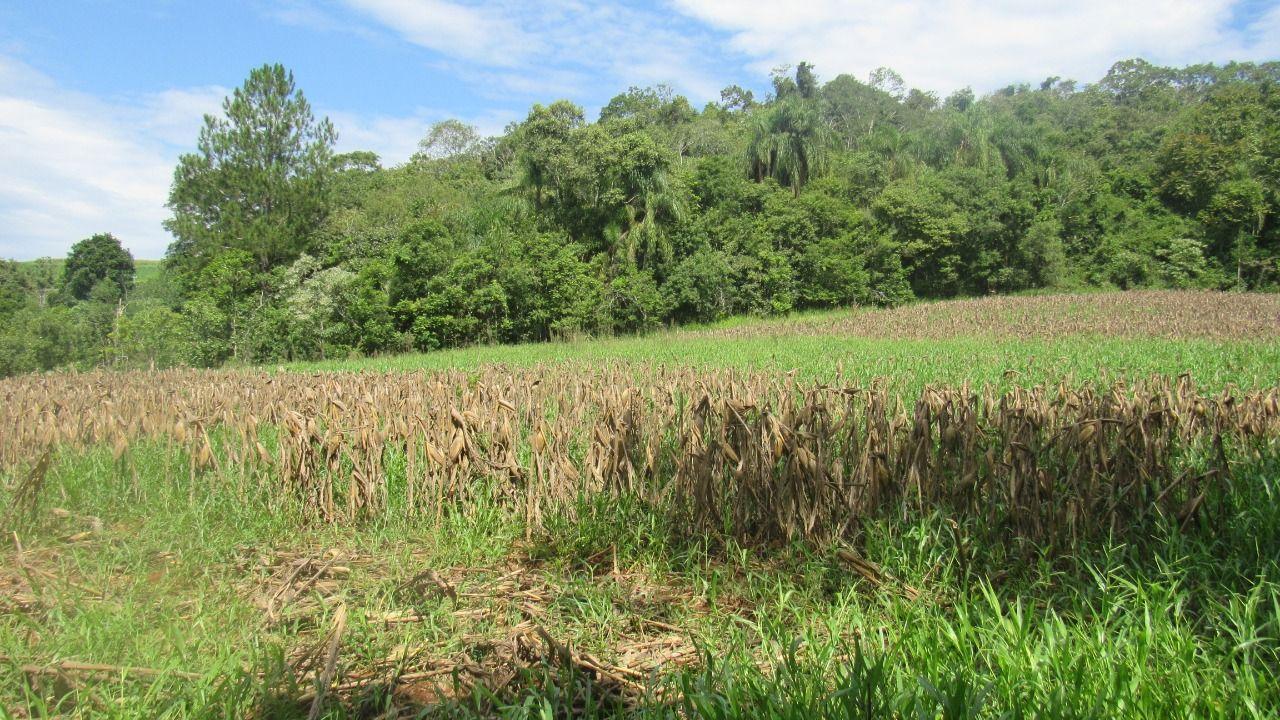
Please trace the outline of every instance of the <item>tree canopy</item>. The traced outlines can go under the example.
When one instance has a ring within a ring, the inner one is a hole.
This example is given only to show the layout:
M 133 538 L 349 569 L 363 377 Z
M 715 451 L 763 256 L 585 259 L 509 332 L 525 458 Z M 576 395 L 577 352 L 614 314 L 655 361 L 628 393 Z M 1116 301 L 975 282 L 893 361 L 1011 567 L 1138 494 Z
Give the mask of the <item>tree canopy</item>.
M 777 69 L 768 94 L 732 85 L 700 110 L 667 86 L 629 88 L 608 101 L 595 119 L 567 99 L 537 105 L 497 137 L 484 137 L 463 122 L 449 119 L 424 129 L 418 154 L 391 168 L 370 151 L 333 155 L 335 132 L 327 119 L 316 119 L 291 73 L 276 64 L 255 69 L 200 131 L 194 152 L 181 156 L 170 196 L 172 245 L 156 283 L 109 308 L 109 285 L 128 292 L 118 242 L 92 238 L 69 259 L 60 284 L 31 268 L 0 268 L 0 310 L 16 329 L 0 339 L 2 370 L 98 363 L 266 361 L 644 331 L 667 324 L 857 304 L 892 305 L 916 299 L 1055 288 L 1189 287 L 1252 290 L 1280 289 L 1280 63 L 1237 63 L 1169 68 L 1126 59 L 1093 84 L 1053 77 L 980 95 L 965 87 L 943 97 L 916 89 L 891 68 L 824 79 L 810 62 Z M 111 245 L 119 263 L 102 260 L 89 249 Z M 26 339 L 34 327 L 46 336 L 39 346 Z
M 253 69 L 244 84 L 223 102 L 223 116 L 206 115 L 195 153 L 181 155 L 168 201 L 173 215 L 165 225 L 176 238 L 167 255 L 173 269 L 182 273 L 197 273 L 221 252 L 232 249 L 249 252 L 263 271 L 296 258 L 325 218 L 329 204 L 330 181 L 334 168 L 332 148 L 337 136 L 328 118 L 316 121 L 302 92 L 296 88 L 292 73 L 279 64 Z
M 77 300 L 87 300 L 94 289 L 104 283 L 99 291 L 117 298 L 122 297 L 133 288 L 135 273 L 134 260 L 130 252 L 123 247 L 118 239 L 109 233 L 99 233 L 78 242 L 71 247 L 63 268 L 63 289 Z

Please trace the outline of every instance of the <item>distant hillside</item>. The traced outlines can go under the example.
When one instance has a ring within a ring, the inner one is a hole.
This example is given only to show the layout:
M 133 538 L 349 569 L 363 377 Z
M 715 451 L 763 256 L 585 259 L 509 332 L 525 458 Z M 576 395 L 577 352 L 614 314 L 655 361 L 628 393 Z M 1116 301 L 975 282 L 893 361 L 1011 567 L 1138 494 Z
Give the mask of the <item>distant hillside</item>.
M 19 266 L 30 271 L 44 273 L 60 279 L 65 258 L 40 258 L 34 260 L 18 261 Z M 160 275 L 162 260 L 135 259 L 136 274 L 135 279 L 135 285 L 140 287 L 158 279 Z

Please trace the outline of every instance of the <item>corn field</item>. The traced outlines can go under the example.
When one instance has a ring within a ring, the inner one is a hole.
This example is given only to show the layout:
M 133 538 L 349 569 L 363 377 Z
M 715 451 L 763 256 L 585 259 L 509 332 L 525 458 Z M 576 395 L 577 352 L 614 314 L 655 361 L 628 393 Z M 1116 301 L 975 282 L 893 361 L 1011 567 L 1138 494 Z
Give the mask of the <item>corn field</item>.
M 280 497 L 296 499 L 316 522 L 350 522 L 398 511 L 429 519 L 469 507 L 481 493 L 499 498 L 536 530 L 550 513 L 570 511 L 578 497 L 627 495 L 669 510 L 694 527 L 759 542 L 854 539 L 863 521 L 938 509 L 1008 535 L 1067 549 L 1084 536 L 1126 530 L 1157 514 L 1190 523 L 1230 490 L 1232 463 L 1251 458 L 1280 439 L 1280 388 L 1202 394 L 1186 375 L 1101 388 L 1046 385 L 1004 392 L 972 387 L 930 387 L 906 404 L 881 384 L 805 383 L 790 377 L 620 364 L 464 371 L 315 374 L 226 371 L 178 371 L 25 376 L 0 382 L 6 422 L 0 424 L 0 465 L 14 503 L 34 491 L 56 453 L 106 446 L 125 473 L 135 446 L 158 441 L 176 449 L 172 482 L 219 482 L 235 476 Z
M 1181 339 L 1194 338 L 1224 341 L 1268 341 L 1280 336 L 1280 296 L 1273 293 L 1232 293 L 1177 290 L 1137 290 L 1120 293 L 1060 294 L 1041 296 L 998 296 L 909 304 L 885 310 L 861 310 L 833 316 L 787 318 L 728 328 L 712 329 L 700 333 L 723 337 L 758 338 L 762 336 L 831 335 L 842 337 L 935 339 L 987 337 L 1056 339 L 1082 336 Z

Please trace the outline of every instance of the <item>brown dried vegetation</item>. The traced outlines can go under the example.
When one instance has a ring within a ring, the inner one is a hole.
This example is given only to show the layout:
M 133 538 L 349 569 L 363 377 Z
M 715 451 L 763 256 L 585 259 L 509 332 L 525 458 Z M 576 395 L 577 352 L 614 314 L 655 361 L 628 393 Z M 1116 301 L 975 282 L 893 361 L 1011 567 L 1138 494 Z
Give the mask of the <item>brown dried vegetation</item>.
M 215 469 L 296 497 L 316 520 L 342 523 L 394 511 L 431 517 L 470 506 L 478 492 L 494 493 L 524 515 L 532 532 L 551 511 L 567 511 L 581 495 L 629 495 L 677 513 L 696 527 L 757 541 L 854 539 L 864 518 L 941 508 L 1005 535 L 1032 539 L 1061 549 L 1094 532 L 1123 530 L 1158 512 L 1187 521 L 1208 506 L 1227 484 L 1231 460 L 1280 435 L 1280 389 L 1199 393 L 1188 378 L 1161 378 L 1108 388 L 1044 386 L 998 394 L 988 388 L 930 387 L 908 405 L 881 387 L 806 384 L 790 378 L 616 364 L 595 368 L 573 365 L 514 370 L 493 366 L 475 373 L 284 374 L 180 371 L 29 376 L 0 382 L 0 394 L 9 420 L 0 429 L 0 463 L 24 483 L 41 474 L 46 454 L 63 448 L 112 447 L 117 462 L 127 466 L 131 445 L 142 440 L 167 440 L 184 449 L 182 475 L 193 484 Z
M 1221 340 L 1280 340 L 1280 294 L 1234 293 L 1167 290 L 1137 290 L 1083 295 L 1060 294 L 1040 296 L 997 296 L 912 304 L 885 310 L 857 310 L 844 314 L 761 322 L 748 326 L 701 331 L 713 336 L 753 338 L 794 335 L 831 335 L 881 338 L 932 339 L 975 337 L 1058 338 L 1075 336 L 1138 337 L 1176 339 L 1197 338 Z
M 559 634 L 569 621 L 560 605 L 576 591 L 518 552 L 496 567 L 449 567 L 423 570 L 404 579 L 377 556 L 330 549 L 304 553 L 247 551 L 238 564 L 243 578 L 241 592 L 262 608 L 267 626 L 290 625 L 297 646 L 288 655 L 288 672 L 297 688 L 312 688 L 297 699 L 311 704 L 328 694 L 351 704 L 370 692 L 392 693 L 399 707 L 426 706 L 470 695 L 480 689 L 497 694 L 537 673 L 559 669 L 577 674 L 625 705 L 639 702 L 656 682 L 660 672 L 695 662 L 698 654 L 689 632 L 657 618 L 673 603 L 699 615 L 710 611 L 705 601 L 682 587 L 657 584 L 643 572 L 615 570 L 592 581 L 612 586 L 628 621 L 599 634 L 599 647 L 586 648 Z M 379 657 L 340 655 L 330 649 L 341 646 L 349 617 L 366 627 L 392 630 L 415 624 L 443 623 L 454 630 L 431 639 L 399 644 Z M 394 582 L 394 591 L 383 597 L 364 597 L 361 593 L 385 581 Z

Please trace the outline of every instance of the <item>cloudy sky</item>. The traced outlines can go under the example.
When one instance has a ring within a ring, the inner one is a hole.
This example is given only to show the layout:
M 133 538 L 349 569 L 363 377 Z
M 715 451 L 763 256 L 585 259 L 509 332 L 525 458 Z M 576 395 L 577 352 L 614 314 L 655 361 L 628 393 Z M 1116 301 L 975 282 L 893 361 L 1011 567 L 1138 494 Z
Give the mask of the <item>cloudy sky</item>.
M 263 62 L 281 62 L 290 68 L 315 109 L 335 120 L 341 149 L 374 149 L 388 165 L 405 161 L 432 121 L 456 116 L 491 134 L 523 116 L 531 102 L 568 98 L 594 111 L 629 85 L 670 84 L 700 106 L 734 83 L 764 91 L 771 67 L 809 59 L 822 79 L 848 72 L 864 79 L 875 67 L 890 66 L 912 85 L 944 94 L 965 85 L 981 91 L 1055 75 L 1087 82 L 1098 79 L 1116 59 L 1140 56 L 1161 64 L 1280 59 L 1280 0 L 1050 0 L 811 0 L 787 3 L 752 0 L 665 0 L 594 3 L 570 0 L 82 0 L 0 2 L 0 257 L 62 256 L 72 243 L 95 232 L 112 231 L 140 258 L 160 258 L 170 239 L 160 225 L 176 156 L 193 148 L 203 113 L 216 112 L 224 95 Z

